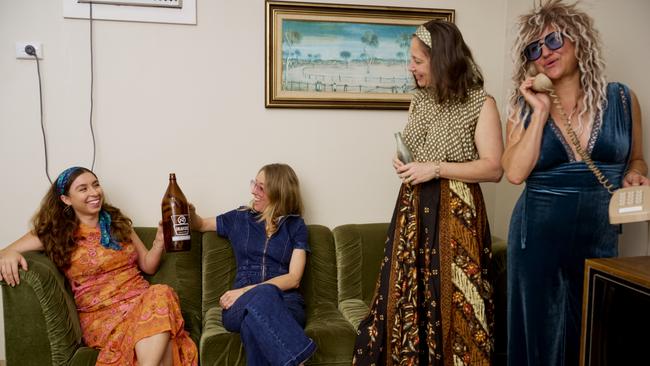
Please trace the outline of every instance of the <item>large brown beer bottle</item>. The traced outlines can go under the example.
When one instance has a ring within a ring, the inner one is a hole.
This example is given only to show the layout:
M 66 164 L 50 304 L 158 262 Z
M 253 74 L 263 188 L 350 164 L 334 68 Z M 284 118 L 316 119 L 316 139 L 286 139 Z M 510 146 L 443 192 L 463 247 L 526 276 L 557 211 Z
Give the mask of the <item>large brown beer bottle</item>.
M 189 251 L 191 246 L 189 205 L 183 193 L 177 183 L 174 172 L 169 174 L 169 184 L 162 201 L 162 220 L 165 248 L 167 252 Z

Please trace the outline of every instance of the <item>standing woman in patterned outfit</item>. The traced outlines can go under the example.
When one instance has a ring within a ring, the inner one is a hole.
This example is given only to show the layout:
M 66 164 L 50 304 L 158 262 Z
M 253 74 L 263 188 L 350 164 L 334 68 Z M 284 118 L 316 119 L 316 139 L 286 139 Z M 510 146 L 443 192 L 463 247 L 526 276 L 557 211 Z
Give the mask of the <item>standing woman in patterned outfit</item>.
M 487 268 L 491 257 L 491 242 L 485 208 L 479 182 L 498 182 L 502 175 L 500 161 L 503 148 L 500 119 L 495 102 L 483 89 L 483 79 L 458 28 L 452 23 L 435 20 L 418 27 L 411 41 L 409 70 L 413 73 L 418 88 L 411 102 L 408 121 L 404 131 L 404 141 L 414 154 L 415 162 L 405 164 L 395 157 L 393 164 L 397 175 L 403 181 L 390 227 L 380 274 L 369 314 L 359 325 L 353 360 L 354 365 L 489 365 L 493 347 L 493 310 L 492 289 Z

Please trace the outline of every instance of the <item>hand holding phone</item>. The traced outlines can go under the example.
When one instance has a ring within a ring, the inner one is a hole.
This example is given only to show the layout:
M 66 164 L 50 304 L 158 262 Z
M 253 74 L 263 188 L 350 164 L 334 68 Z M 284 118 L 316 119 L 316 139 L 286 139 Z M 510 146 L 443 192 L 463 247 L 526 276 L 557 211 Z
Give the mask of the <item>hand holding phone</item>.
M 546 121 L 547 115 L 550 111 L 551 105 L 552 104 L 549 92 L 553 90 L 552 82 L 547 76 L 541 73 L 535 75 L 535 70 L 530 70 L 525 80 L 523 80 L 519 88 L 521 94 L 532 109 L 534 111 L 541 113 L 541 118 Z

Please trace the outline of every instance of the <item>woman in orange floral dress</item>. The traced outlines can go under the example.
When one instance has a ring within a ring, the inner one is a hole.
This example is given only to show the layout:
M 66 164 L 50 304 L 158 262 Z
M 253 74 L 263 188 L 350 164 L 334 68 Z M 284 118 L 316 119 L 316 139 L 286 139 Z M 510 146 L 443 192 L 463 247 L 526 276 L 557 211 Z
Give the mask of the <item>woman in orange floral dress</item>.
M 32 250 L 43 250 L 65 274 L 71 285 L 79 315 L 85 344 L 100 350 L 96 365 L 136 365 L 143 366 L 176 365 L 191 366 L 198 365 L 197 348 L 185 329 L 178 298 L 173 289 L 165 285 L 150 285 L 143 277 L 140 271 L 153 275 L 158 268 L 164 249 L 161 227 L 149 251 L 133 230 L 130 220 L 117 209 L 104 202 L 104 194 L 96 176 L 89 169 L 73 167 L 64 171 L 51 186 L 33 220 L 34 229 L 0 252 L 0 277 L 13 287 L 19 283 L 18 266 L 27 271 L 27 263 L 20 253 Z

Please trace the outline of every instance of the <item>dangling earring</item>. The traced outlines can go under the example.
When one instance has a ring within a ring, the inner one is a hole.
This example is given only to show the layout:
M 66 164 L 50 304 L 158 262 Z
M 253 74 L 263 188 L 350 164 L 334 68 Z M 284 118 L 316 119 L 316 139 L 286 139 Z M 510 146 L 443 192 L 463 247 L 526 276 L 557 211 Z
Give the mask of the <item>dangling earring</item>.
M 66 206 L 63 211 L 65 215 L 70 216 L 72 215 L 72 210 L 71 205 L 66 205 Z

